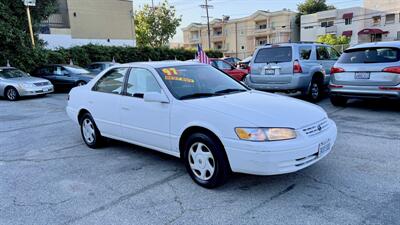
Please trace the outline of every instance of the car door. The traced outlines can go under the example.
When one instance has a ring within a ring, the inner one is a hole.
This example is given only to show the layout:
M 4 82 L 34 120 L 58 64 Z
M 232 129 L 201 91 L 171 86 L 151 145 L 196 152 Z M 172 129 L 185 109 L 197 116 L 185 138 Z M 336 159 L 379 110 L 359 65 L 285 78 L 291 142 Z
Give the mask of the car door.
M 71 87 L 75 86 L 76 79 L 70 71 L 61 66 L 54 66 L 53 71 L 53 72 L 56 82 L 57 85 L 67 87 Z
M 325 71 L 326 75 L 330 75 L 330 71 L 332 67 L 335 63 L 339 57 L 339 55 L 336 50 L 329 46 L 317 46 L 316 49 L 317 60 L 320 65 L 322 66 Z
M 215 62 L 214 60 L 215 66 L 215 67 L 223 71 L 228 74 L 232 77 L 236 79 L 237 80 L 241 80 L 242 74 L 243 76 L 242 72 L 234 68 L 233 65 L 230 64 L 224 61 L 220 60 L 216 60 Z
M 57 85 L 56 76 L 53 74 L 54 68 L 53 66 L 46 66 L 39 69 L 35 72 L 35 76 L 43 78 L 49 80 L 53 85 Z
M 148 102 L 144 101 L 144 94 L 150 92 L 155 92 L 162 93 L 162 90 L 155 76 L 151 71 L 144 68 L 137 68 L 133 67 L 130 71 L 127 81 L 126 90 L 121 100 L 121 119 L 122 133 L 124 138 L 133 143 L 163 151 L 169 151 L 171 147 L 170 142 L 170 117 L 170 104 L 154 102 Z
M 109 71 L 100 78 L 96 83 L 91 92 L 89 92 L 88 96 L 85 96 L 89 110 L 93 117 L 102 135 L 109 137 L 117 138 L 121 138 L 120 115 L 120 107 L 121 95 L 123 90 L 125 77 L 129 69 L 130 68 L 116 68 Z

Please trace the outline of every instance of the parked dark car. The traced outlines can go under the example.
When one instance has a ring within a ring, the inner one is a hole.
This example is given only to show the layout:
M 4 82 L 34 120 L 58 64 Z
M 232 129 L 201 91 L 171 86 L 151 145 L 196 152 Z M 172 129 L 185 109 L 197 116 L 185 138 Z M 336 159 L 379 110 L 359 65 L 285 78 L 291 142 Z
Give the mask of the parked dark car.
M 119 63 L 111 62 L 96 62 L 92 63 L 88 66 L 85 68 L 94 74 L 98 74 L 104 70 L 110 67 L 118 64 Z
M 51 81 L 53 85 L 57 88 L 62 89 L 71 88 L 77 86 L 81 86 L 87 84 L 90 80 L 94 78 L 95 75 L 87 70 L 78 66 L 72 65 L 64 65 L 61 64 L 57 65 L 46 65 L 38 68 L 33 72 L 32 76 L 44 78 Z

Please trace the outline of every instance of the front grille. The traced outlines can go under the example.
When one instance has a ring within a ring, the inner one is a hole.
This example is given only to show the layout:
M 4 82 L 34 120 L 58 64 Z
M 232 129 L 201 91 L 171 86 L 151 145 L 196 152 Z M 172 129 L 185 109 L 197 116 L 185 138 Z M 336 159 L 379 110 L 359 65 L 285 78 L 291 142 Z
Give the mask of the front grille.
M 34 83 L 35 86 L 44 86 L 49 85 L 49 82 L 37 82 L 39 83 Z
M 302 129 L 305 135 L 310 136 L 314 136 L 319 134 L 323 132 L 328 129 L 329 125 L 328 120 L 326 119 L 324 119 L 322 120 L 310 125 L 303 128 Z

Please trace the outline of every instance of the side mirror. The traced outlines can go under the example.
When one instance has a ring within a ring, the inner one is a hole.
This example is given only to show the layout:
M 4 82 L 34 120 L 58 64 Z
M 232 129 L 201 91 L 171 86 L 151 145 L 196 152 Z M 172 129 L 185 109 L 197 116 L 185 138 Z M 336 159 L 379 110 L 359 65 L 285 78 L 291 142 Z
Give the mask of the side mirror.
M 152 92 L 147 92 L 145 93 L 144 94 L 144 101 L 147 102 L 152 102 L 165 103 L 169 103 L 169 99 L 167 97 L 164 93 Z

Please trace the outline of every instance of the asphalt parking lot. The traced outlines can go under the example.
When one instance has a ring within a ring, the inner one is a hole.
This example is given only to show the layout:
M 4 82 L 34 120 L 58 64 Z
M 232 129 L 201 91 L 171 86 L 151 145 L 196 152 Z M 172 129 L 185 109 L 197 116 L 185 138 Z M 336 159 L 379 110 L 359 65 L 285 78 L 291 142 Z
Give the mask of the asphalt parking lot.
M 91 150 L 84 145 L 78 127 L 67 118 L 64 108 L 66 104 L 66 94 L 53 94 L 43 98 L 32 98 L 11 102 L 0 99 L 0 224 L 226 224 L 400 224 L 400 103 L 381 101 L 351 101 L 346 108 L 333 107 L 327 98 L 319 103 L 338 124 L 338 138 L 333 151 L 329 156 L 312 166 L 296 173 L 266 177 L 235 174 L 224 187 L 212 190 L 204 189 L 192 182 L 179 159 L 136 146 L 115 141 L 111 141 L 106 147 L 99 150 Z

